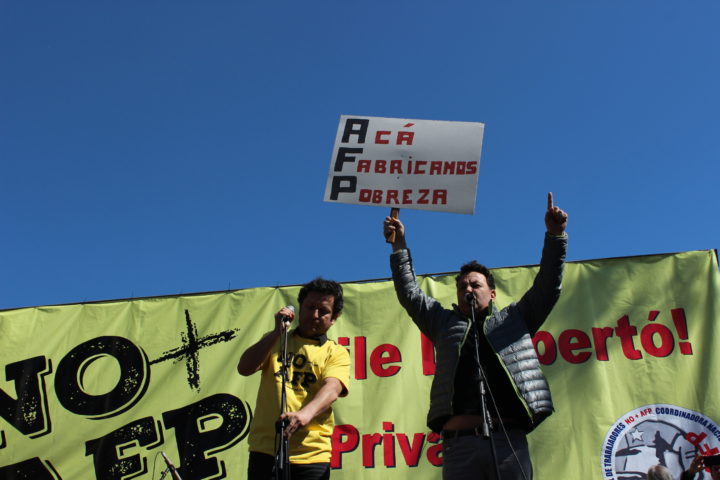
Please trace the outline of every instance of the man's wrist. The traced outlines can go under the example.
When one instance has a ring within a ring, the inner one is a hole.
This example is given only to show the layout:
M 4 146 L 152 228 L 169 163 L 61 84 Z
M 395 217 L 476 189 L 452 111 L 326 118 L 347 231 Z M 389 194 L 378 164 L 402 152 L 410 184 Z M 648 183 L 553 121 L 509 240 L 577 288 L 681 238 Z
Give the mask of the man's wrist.
M 399 241 L 398 241 L 392 244 L 393 252 L 400 250 L 407 249 L 407 246 L 405 241 L 403 240 Z

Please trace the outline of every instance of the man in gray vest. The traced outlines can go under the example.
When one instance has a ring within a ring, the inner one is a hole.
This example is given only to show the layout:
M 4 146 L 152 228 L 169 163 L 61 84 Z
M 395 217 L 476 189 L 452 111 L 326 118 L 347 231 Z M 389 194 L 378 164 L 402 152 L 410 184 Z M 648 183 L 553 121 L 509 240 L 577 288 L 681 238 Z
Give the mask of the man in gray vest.
M 568 215 L 553 204 L 553 198 L 550 192 L 545 217 L 546 231 L 540 269 L 532 286 L 521 299 L 500 310 L 493 304 L 496 295 L 493 276 L 488 268 L 474 261 L 462 266 L 456 280 L 457 304 L 448 310 L 420 289 L 416 280 L 402 222 L 398 218 L 387 217 L 384 222 L 385 238 L 395 234 L 390 261 L 396 293 L 401 304 L 418 327 L 434 344 L 436 355 L 436 371 L 431 390 L 427 424 L 432 431 L 443 433 L 443 479 L 496 479 L 495 468 L 499 471 L 501 480 L 532 480 L 532 470 L 526 435 L 554 411 L 549 389 L 532 343 L 532 338 L 549 314 L 559 297 L 567 243 L 566 227 Z M 488 420 L 486 430 L 488 438 L 484 436 L 483 398 L 487 399 Z M 479 389 L 481 374 L 486 378 L 487 394 L 483 395 Z M 480 334 L 476 335 L 472 322 L 473 312 Z

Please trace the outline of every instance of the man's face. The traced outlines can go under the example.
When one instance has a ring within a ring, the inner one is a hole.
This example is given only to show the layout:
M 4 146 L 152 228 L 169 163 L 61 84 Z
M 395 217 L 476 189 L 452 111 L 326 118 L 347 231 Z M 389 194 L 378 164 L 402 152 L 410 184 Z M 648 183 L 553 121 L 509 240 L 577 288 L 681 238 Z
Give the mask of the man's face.
M 471 305 L 466 301 L 465 296 L 468 292 L 472 294 L 475 299 L 476 310 L 481 311 L 489 307 L 490 301 L 496 297 L 495 290 L 490 288 L 488 284 L 485 275 L 478 272 L 471 272 L 459 278 L 456 285 L 457 291 L 458 306 L 461 312 L 466 315 L 470 315 L 471 309 Z
M 339 314 L 334 314 L 333 309 L 335 296 L 312 291 L 308 293 L 300 307 L 299 318 L 299 330 L 301 335 L 305 337 L 315 337 L 325 334 L 328 330 L 335 322 Z

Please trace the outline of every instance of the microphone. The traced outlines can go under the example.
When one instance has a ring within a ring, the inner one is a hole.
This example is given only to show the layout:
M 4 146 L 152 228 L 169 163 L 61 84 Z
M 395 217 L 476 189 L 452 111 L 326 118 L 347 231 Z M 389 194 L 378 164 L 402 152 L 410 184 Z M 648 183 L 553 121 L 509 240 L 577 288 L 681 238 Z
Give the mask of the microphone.
M 163 451 L 160 452 L 166 464 L 168 469 L 171 473 L 174 480 L 182 480 L 175 467 Z
M 282 322 L 288 325 L 292 322 L 293 319 L 291 317 L 284 315 L 282 315 L 281 318 Z M 285 308 L 289 310 L 294 313 L 295 311 L 294 306 L 292 305 L 287 305 Z
M 464 296 L 465 299 L 467 303 L 474 307 L 475 305 L 476 300 L 474 296 L 471 292 L 466 292 Z

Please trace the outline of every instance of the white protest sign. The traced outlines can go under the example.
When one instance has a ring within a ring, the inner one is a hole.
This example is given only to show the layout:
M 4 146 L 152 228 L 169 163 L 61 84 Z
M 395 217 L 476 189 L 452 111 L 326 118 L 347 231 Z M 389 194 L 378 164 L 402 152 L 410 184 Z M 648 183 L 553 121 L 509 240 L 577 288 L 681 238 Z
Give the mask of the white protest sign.
M 470 214 L 474 213 L 480 156 L 484 127 L 483 123 L 420 120 L 342 115 L 337 132 L 325 193 L 324 201 L 333 202 L 429 210 Z

